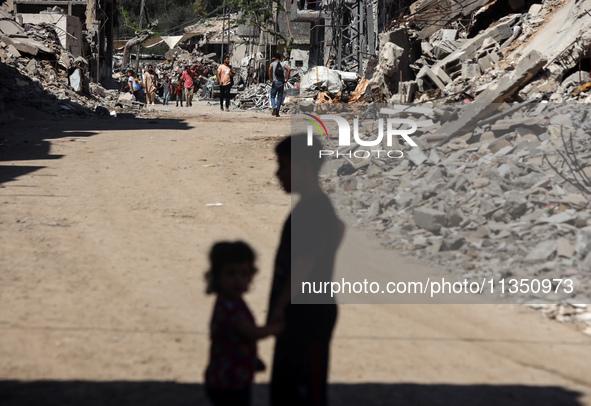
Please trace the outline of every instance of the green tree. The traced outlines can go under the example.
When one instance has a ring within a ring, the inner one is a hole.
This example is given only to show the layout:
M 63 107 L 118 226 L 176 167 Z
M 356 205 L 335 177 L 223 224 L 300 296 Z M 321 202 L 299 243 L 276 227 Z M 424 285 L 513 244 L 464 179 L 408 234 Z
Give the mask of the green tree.
M 267 32 L 278 37 L 282 42 L 287 43 L 287 39 L 280 35 L 275 28 L 275 11 L 285 11 L 281 0 L 224 0 L 217 10 L 221 10 L 225 9 L 231 12 L 239 13 L 237 18 L 232 21 L 237 24 L 244 24 L 256 27 L 262 31 Z
M 207 0 L 146 0 L 145 12 L 142 26 L 145 26 L 148 20 L 149 22 L 159 21 L 156 29 L 161 35 L 168 35 L 179 34 L 183 32 L 184 27 L 195 23 L 204 14 L 214 10 L 218 5 L 219 1 Z M 139 24 L 140 2 L 136 0 L 119 0 L 120 14 L 120 23 L 115 32 L 115 37 L 121 39 L 127 37 L 133 36 L 136 27 L 134 24 Z
M 199 16 L 203 16 L 207 14 L 208 13 L 208 9 L 209 1 L 207 0 L 198 0 L 193 3 L 193 9 L 195 14 Z

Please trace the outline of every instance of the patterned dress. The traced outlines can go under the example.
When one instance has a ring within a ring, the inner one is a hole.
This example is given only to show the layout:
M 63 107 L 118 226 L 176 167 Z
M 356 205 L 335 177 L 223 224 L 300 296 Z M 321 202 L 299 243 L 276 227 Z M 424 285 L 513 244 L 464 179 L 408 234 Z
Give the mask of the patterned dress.
M 226 390 L 248 388 L 253 380 L 257 357 L 256 341 L 245 338 L 238 332 L 235 326 L 239 321 L 246 320 L 254 325 L 254 317 L 243 300 L 235 301 L 218 297 L 215 304 L 210 326 L 210 337 L 211 341 L 210 356 L 210 361 L 205 373 L 205 380 L 207 388 Z

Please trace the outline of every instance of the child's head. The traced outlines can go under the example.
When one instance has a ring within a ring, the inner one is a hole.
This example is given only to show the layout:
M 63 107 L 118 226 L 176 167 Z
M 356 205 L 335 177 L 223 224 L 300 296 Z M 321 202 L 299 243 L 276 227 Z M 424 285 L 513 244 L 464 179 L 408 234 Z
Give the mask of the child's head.
M 164 79 L 165 82 L 169 82 L 169 77 L 167 76 L 165 76 Z
M 134 74 L 133 70 L 128 70 L 127 73 L 129 77 L 134 76 Z
M 206 293 L 213 293 L 234 299 L 238 299 L 247 291 L 253 276 L 257 270 L 254 265 L 256 256 L 251 248 L 246 243 L 239 241 L 234 242 L 217 242 L 212 248 L 209 255 L 210 265 L 210 269 L 205 275 L 207 283 Z

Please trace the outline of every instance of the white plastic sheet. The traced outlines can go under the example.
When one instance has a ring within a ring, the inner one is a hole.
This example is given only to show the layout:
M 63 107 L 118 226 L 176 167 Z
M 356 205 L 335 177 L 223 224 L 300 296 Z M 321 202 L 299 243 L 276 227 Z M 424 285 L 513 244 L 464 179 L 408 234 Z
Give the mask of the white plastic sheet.
M 313 91 L 320 90 L 327 91 L 330 93 L 335 94 L 343 90 L 343 83 L 339 74 L 337 71 L 322 66 L 318 66 L 309 70 L 309 72 L 303 76 L 300 82 L 300 89 L 303 91 Z

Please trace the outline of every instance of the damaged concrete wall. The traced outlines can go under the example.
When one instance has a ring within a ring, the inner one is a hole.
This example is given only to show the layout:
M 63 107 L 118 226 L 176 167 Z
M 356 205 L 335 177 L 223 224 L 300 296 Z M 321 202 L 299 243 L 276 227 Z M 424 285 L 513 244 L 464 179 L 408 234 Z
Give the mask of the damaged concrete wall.
M 493 0 L 419 0 L 411 5 L 410 9 L 413 17 L 413 21 L 420 30 L 420 38 L 425 39 L 440 29 L 445 27 L 450 22 L 465 17 L 470 17 L 472 13 L 491 2 Z
M 80 19 L 77 17 L 53 13 L 42 13 L 38 14 L 22 14 L 22 19 L 23 23 L 35 24 L 46 23 L 54 25 L 57 29 L 60 42 L 66 50 L 76 57 L 82 56 L 82 25 Z
M 439 10 L 439 6 L 449 6 L 447 2 L 419 1 L 411 6 L 411 13 L 396 20 L 404 26 L 380 34 L 380 57 L 369 63 L 365 74 L 371 78 L 370 86 L 374 91 L 374 101 L 409 102 L 416 96 L 420 102 L 436 98 L 465 103 L 483 99 L 480 95 L 490 95 L 497 91 L 496 99 L 504 98 L 519 102 L 535 97 L 558 101 L 585 96 L 587 89 L 583 87 L 575 93 L 565 94 L 566 88 L 570 89 L 575 82 L 571 81 L 561 86 L 561 82 L 583 63 L 590 71 L 591 23 L 591 0 L 535 4 L 530 7 L 524 2 L 520 6 L 516 3 L 503 9 L 495 6 L 495 13 L 486 13 L 486 6 L 473 12 L 471 25 L 453 21 L 466 13 L 444 13 L 429 16 L 428 21 L 438 23 L 427 26 L 424 19 L 418 19 L 419 14 L 425 17 L 427 10 Z M 525 55 L 531 55 L 534 50 L 539 51 L 544 63 L 542 67 L 535 64 L 535 72 L 524 80 L 517 80 L 508 87 L 504 81 L 507 77 L 514 77 L 516 68 Z M 394 44 L 402 49 L 396 57 L 399 70 L 394 73 L 390 44 Z M 576 86 L 583 85 L 588 81 L 588 73 L 584 71 L 585 81 L 579 76 Z M 483 27 L 482 31 L 474 33 L 471 26 Z M 397 35 L 405 29 L 409 31 L 406 36 Z M 491 16 L 500 14 L 497 20 L 491 20 Z M 516 13 L 512 10 L 516 9 L 527 12 Z
M 91 53 L 91 77 L 97 82 L 111 77 L 113 49 L 113 32 L 114 4 L 114 0 L 87 0 L 86 17 L 86 28 L 87 32 L 86 39 L 90 45 Z

